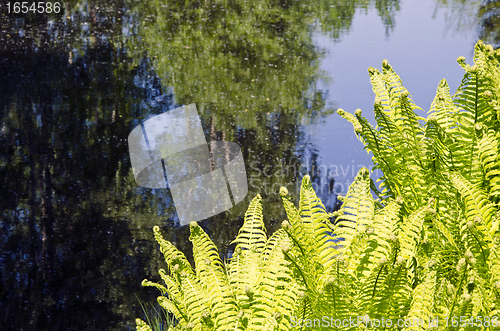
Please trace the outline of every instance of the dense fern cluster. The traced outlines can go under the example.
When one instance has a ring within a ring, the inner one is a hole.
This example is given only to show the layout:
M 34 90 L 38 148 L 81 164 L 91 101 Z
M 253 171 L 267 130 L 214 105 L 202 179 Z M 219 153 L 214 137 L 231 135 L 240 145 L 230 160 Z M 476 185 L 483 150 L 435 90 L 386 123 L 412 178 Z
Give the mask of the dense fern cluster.
M 157 226 L 154 230 L 169 271 L 159 270 L 165 286 L 144 280 L 143 285 L 157 287 L 163 294 L 157 299 L 163 307 L 175 315 L 178 323 L 175 329 L 212 330 L 289 330 L 303 327 L 315 330 L 339 329 L 352 330 L 377 328 L 375 321 L 385 320 L 384 329 L 426 330 L 430 319 L 438 321 L 437 330 L 495 329 L 496 317 L 500 317 L 500 105 L 500 52 L 478 41 L 472 68 L 459 58 L 465 73 L 462 83 L 452 98 L 446 80 L 442 80 L 426 120 L 417 114 L 422 110 L 415 105 L 400 79 L 385 60 L 381 72 L 371 67 L 369 71 L 376 97 L 374 109 L 378 126 L 374 128 L 358 111 L 353 115 L 339 109 L 339 114 L 350 121 L 368 151 L 372 151 L 374 164 L 383 171 L 380 192 L 376 189 L 367 169 L 361 169 L 343 201 L 334 223 L 315 193 L 308 176 L 303 178 L 298 208 L 292 204 L 285 188 L 280 191 L 288 220 L 268 239 L 263 220 L 260 195 L 254 198 L 245 216 L 245 221 L 235 241 L 235 251 L 228 263 L 222 262 L 213 242 L 195 222 L 190 225 L 195 268 L 190 265 L 184 255 L 161 237 Z M 137 320 L 137 330 L 151 330 L 144 322 Z M 334 321 L 355 321 L 333 325 Z M 397 321 L 422 321 L 412 324 Z

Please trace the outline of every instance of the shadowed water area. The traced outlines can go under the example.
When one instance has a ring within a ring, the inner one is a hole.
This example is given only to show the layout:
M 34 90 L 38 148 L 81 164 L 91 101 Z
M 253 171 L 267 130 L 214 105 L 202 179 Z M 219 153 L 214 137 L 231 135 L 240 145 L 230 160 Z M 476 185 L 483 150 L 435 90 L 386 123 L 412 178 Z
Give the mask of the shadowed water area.
M 206 143 L 235 143 L 240 147 L 248 181 L 248 195 L 230 209 L 199 222 L 225 258 L 231 256 L 231 242 L 237 234 L 250 200 L 259 193 L 263 196 L 264 220 L 270 235 L 286 216 L 277 191 L 285 185 L 297 202 L 300 179 L 309 172 L 317 192 L 330 212 L 339 207 L 335 193 L 345 193 L 354 175 L 353 165 L 369 166 L 371 156 L 364 152 L 350 125 L 333 113 L 340 106 L 351 112 L 360 106 L 370 120 L 373 98 L 367 72 L 368 66 L 377 66 L 386 57 L 403 79 L 418 105 L 427 111 L 440 78 L 447 78 L 456 89 L 463 73 L 454 60 L 461 55 L 470 58 L 477 38 L 500 47 L 500 1 L 337 0 L 287 1 L 264 0 L 126 1 L 72 1 L 61 4 L 59 13 L 9 13 L 6 5 L 1 4 L 0 35 L 0 330 L 135 330 L 134 318 L 145 316 L 138 301 L 155 303 L 157 290 L 139 286 L 143 279 L 159 280 L 157 270 L 165 265 L 151 230 L 158 224 L 166 237 L 192 260 L 188 226 L 181 226 L 170 189 L 139 187 L 134 178 L 127 141 L 132 130 L 155 116 L 185 105 L 195 104 Z M 418 20 L 420 26 L 434 26 L 420 30 L 410 24 Z M 419 62 L 423 57 L 432 65 Z

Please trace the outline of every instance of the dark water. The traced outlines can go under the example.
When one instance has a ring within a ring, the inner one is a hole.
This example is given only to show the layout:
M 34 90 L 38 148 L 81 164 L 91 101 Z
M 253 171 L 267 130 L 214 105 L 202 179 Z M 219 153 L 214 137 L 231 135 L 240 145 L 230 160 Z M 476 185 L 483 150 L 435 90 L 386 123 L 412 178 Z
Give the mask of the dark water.
M 271 233 L 285 217 L 277 192 L 281 186 L 287 186 L 292 195 L 297 196 L 297 184 L 305 173 L 310 173 L 328 208 L 336 208 L 335 179 L 318 170 L 323 158 L 332 157 L 310 129 L 332 120 L 333 112 L 346 90 L 330 90 L 320 82 L 328 80 L 329 72 L 323 66 L 336 45 L 349 38 L 355 16 L 360 12 L 373 13 L 383 28 L 380 36 L 389 40 L 398 30 L 398 16 L 407 2 L 395 0 L 351 1 L 243 1 L 128 1 L 74 1 L 63 4 L 59 14 L 9 14 L 3 3 L 0 27 L 0 211 L 0 330 L 126 330 L 135 328 L 134 318 L 143 316 L 138 300 L 153 303 L 158 292 L 139 286 L 143 278 L 158 280 L 157 271 L 163 264 L 151 231 L 153 226 L 160 225 L 166 237 L 190 256 L 189 228 L 180 226 L 169 190 L 140 188 L 134 181 L 129 156 L 127 139 L 131 130 L 153 116 L 187 104 L 196 103 L 206 141 L 235 141 L 241 148 L 247 171 L 249 191 L 246 199 L 228 211 L 200 222 L 224 256 L 238 231 L 249 200 L 259 192 L 263 197 L 266 226 Z M 497 46 L 500 42 L 497 24 L 499 2 L 477 3 L 473 18 L 463 7 L 468 4 L 458 1 L 436 4 L 440 10 L 471 23 L 451 25 L 453 31 L 477 29 L 478 36 Z M 332 43 L 327 48 L 314 36 L 318 33 Z M 330 134 L 340 136 L 349 131 L 329 128 Z

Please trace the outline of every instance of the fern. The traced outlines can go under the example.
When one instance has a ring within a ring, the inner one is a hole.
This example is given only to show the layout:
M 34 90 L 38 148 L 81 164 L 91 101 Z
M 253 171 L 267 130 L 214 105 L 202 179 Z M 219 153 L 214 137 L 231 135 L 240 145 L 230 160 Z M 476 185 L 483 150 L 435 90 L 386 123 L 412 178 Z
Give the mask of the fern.
M 455 95 L 451 97 L 447 81 L 441 80 L 426 120 L 388 61 L 383 62 L 381 71 L 370 67 L 369 72 L 375 95 L 374 109 L 377 126 L 372 126 L 357 109 L 353 115 L 339 109 L 338 113 L 352 123 L 358 137 L 373 154 L 375 168 L 383 171 L 379 191 L 374 184 L 367 169 L 361 169 L 351 185 L 333 222 L 312 188 L 309 176 L 303 177 L 298 208 L 294 205 L 285 187 L 280 192 L 287 217 L 280 228 L 268 239 L 264 223 L 260 196 L 256 196 L 249 205 L 243 225 L 234 241 L 234 253 L 228 262 L 223 262 L 213 242 L 195 222 L 190 226 L 195 266 L 191 266 L 183 254 L 161 236 L 158 226 L 153 229 L 168 268 L 159 272 L 164 285 L 145 280 L 142 285 L 156 287 L 162 295 L 158 299 L 159 304 L 173 314 L 177 321 L 176 329 L 213 330 L 290 330 L 296 328 L 298 320 L 307 321 L 306 326 L 327 316 L 334 319 L 365 318 L 359 328 L 373 328 L 370 322 L 377 318 L 429 320 L 431 316 L 450 321 L 453 316 L 498 316 L 500 312 L 500 124 L 500 53 L 479 41 L 475 47 L 474 66 L 467 65 L 461 57 L 458 61 L 465 71 L 464 78 Z M 150 330 L 143 321 L 137 320 L 137 330 Z M 411 327 L 406 330 L 425 330 L 428 325 Z M 374 201 L 372 188 L 382 201 Z M 439 330 L 457 329 L 440 325 Z M 470 325 L 460 330 L 473 330 Z M 330 329 L 322 326 L 313 329 Z

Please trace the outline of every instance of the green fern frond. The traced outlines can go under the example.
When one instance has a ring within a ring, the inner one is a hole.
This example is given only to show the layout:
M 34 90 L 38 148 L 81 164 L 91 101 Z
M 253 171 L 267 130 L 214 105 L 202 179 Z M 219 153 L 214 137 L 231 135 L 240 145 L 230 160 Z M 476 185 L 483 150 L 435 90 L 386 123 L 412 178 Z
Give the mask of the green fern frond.
M 361 313 L 366 314 L 371 311 L 373 306 L 377 300 L 375 299 L 381 297 L 385 287 L 384 283 L 389 273 L 390 267 L 387 260 L 380 260 L 376 268 L 374 268 L 369 276 L 365 278 L 363 283 L 362 283 L 357 301 L 361 304 L 359 305 Z
M 484 192 L 480 188 L 476 187 L 469 182 L 460 174 L 453 173 L 449 175 L 451 181 L 455 187 L 460 193 L 464 200 L 466 213 L 466 218 L 468 222 L 475 222 L 477 219 L 484 223 L 489 234 L 491 235 L 496 229 L 493 228 L 491 222 L 495 212 L 494 208 Z
M 380 285 L 380 290 L 375 292 L 372 302 L 372 306 L 369 315 L 379 318 L 386 316 L 392 319 L 404 318 L 407 314 L 410 306 L 412 290 L 408 283 L 408 279 L 407 275 L 408 271 L 402 262 L 401 264 L 394 265 L 389 271 L 387 275 L 384 279 L 384 283 Z
M 297 299 L 300 289 L 300 284 L 295 281 L 289 268 L 290 262 L 286 261 L 284 252 L 288 251 L 291 243 L 286 232 L 282 230 L 278 230 L 269 239 L 261 256 L 261 269 L 258 285 L 255 291 L 255 298 L 256 302 L 252 307 L 252 318 L 249 324 L 248 328 L 252 330 L 269 330 L 271 324 L 279 330 L 284 330 L 288 329 L 290 318 L 293 316 Z
M 141 284 L 144 287 L 154 287 L 158 289 L 162 294 L 164 294 L 168 291 L 167 290 L 163 285 L 153 282 L 150 281 L 146 279 L 144 279 Z
M 240 309 L 237 304 L 227 278 L 224 267 L 218 253 L 216 246 L 204 231 L 196 222 L 191 222 L 190 227 L 191 232 L 190 239 L 193 244 L 193 254 L 195 262 L 197 279 L 200 280 L 201 285 L 207 292 L 210 304 L 210 314 L 214 320 L 215 329 L 220 329 L 223 327 L 227 327 L 233 330 L 243 330 L 242 326 L 237 317 Z
M 496 235 L 492 243 L 489 259 L 489 267 L 490 271 L 491 279 L 489 283 L 492 285 L 491 292 L 492 292 L 491 296 L 493 301 L 496 302 L 496 306 L 499 307 L 500 303 L 500 236 Z
M 183 295 L 178 277 L 174 280 L 169 274 L 168 276 L 164 269 L 160 269 L 159 274 L 163 281 L 167 287 L 167 292 L 169 296 L 172 301 L 176 306 L 179 311 L 184 311 L 183 300 Z
M 310 178 L 307 174 L 302 181 L 299 212 L 301 219 L 306 231 L 308 231 L 314 243 L 313 247 L 314 249 L 313 255 L 317 262 L 325 268 L 327 268 L 331 265 L 333 257 L 338 254 L 338 252 L 332 242 L 332 235 L 334 228 L 330 221 L 329 216 L 323 204 L 316 194 L 311 183 Z
M 243 225 L 240 229 L 236 238 L 231 244 L 235 243 L 237 244 L 235 249 L 240 249 L 247 250 L 251 248 L 255 250 L 259 254 L 263 249 L 267 240 L 266 230 L 264 225 L 262 213 L 261 197 L 259 193 L 252 200 L 245 214 L 245 220 Z
M 262 254 L 267 240 L 262 214 L 261 196 L 257 195 L 251 202 L 245 215 L 244 223 L 238 234 L 237 238 L 232 242 L 237 244 L 227 267 L 228 277 L 238 302 L 244 305 L 250 305 L 249 301 L 248 290 L 254 289 L 258 282 Z
M 343 199 L 343 204 L 340 210 L 339 216 L 336 221 L 335 230 L 336 235 L 344 239 L 346 243 L 346 247 L 352 244 L 352 241 L 355 235 L 360 232 L 364 233 L 365 229 L 373 224 L 374 208 L 374 202 L 370 192 L 370 183 L 368 174 L 366 169 L 361 169 L 358 173 L 354 181 L 350 186 L 347 195 Z
M 498 202 L 500 199 L 500 146 L 498 138 L 498 133 L 496 133 L 492 130 L 485 133 L 478 143 L 479 147 L 479 154 L 486 178 L 489 183 L 489 195 L 494 201 Z
M 193 244 L 193 254 L 195 265 L 196 276 L 201 282 L 202 286 L 208 289 L 215 285 L 211 282 L 216 282 L 216 284 L 226 281 L 226 277 L 223 264 L 221 260 L 216 246 L 204 231 L 195 221 L 190 224 L 190 231 L 191 231 L 189 239 Z
M 184 272 L 177 275 L 180 279 L 181 287 L 183 294 L 184 305 L 186 310 L 185 312 L 188 317 L 188 322 L 196 326 L 202 325 L 204 319 L 203 312 L 211 311 L 210 298 L 207 291 L 204 290 L 197 279 L 195 275 Z
M 431 104 L 431 107 L 428 113 L 427 121 L 434 119 L 436 120 L 440 127 L 444 129 L 448 133 L 452 133 L 456 126 L 456 122 L 454 120 L 458 112 L 458 110 L 453 102 L 450 92 L 449 86 L 446 79 L 442 79 L 439 84 L 437 90 L 435 97 Z
M 153 230 L 154 234 L 156 240 L 160 246 L 160 250 L 164 256 L 170 271 L 178 264 L 177 270 L 186 272 L 195 275 L 189 262 L 183 253 L 177 249 L 174 245 L 164 239 L 161 234 L 160 230 L 158 226 L 154 226 Z
M 434 295 L 433 295 L 436 290 L 436 271 L 430 271 L 426 273 L 426 274 L 423 282 L 416 286 L 413 292 L 413 296 L 409 312 L 408 313 L 407 318 L 411 320 L 421 320 L 426 321 L 425 325 L 419 325 L 415 328 L 410 329 L 413 330 L 425 330 L 427 322 L 430 318 L 436 316 L 433 314 L 434 302 Z
M 141 319 L 137 318 L 136 321 L 136 331 L 152 331 L 152 329 L 146 324 L 147 323 L 141 320 Z
M 311 252 L 314 248 L 314 237 L 310 235 L 313 233 L 313 227 L 310 223 L 310 221 L 303 223 L 300 216 L 300 212 L 290 200 L 290 199 L 287 195 L 288 193 L 285 187 L 280 190 L 283 203 L 287 216 L 290 227 L 287 231 L 294 240 L 295 245 L 299 248 L 304 255 L 311 255 Z M 304 179 L 306 176 L 303 179 L 302 185 L 304 185 Z
M 417 246 L 420 241 L 425 217 L 429 212 L 429 208 L 426 204 L 426 206 L 421 207 L 412 213 L 406 218 L 403 221 L 398 235 L 401 248 L 401 256 L 409 262 L 415 255 L 417 250 Z
M 179 321 L 179 324 L 183 325 L 188 323 L 186 318 L 188 317 L 183 313 L 183 310 L 180 310 L 175 303 L 170 300 L 166 297 L 162 296 L 158 296 L 157 300 L 161 307 L 162 307 L 169 312 L 173 314 L 175 318 Z
M 365 235 L 367 238 L 365 247 L 363 252 L 360 256 L 358 263 L 354 262 L 354 265 L 357 265 L 356 270 L 356 275 L 359 279 L 369 276 L 377 265 L 382 260 L 387 260 L 391 259 L 392 249 L 391 241 L 393 241 L 394 233 L 396 233 L 396 224 L 399 219 L 400 206 L 396 201 L 392 201 L 381 210 L 376 210 L 373 223 Z

